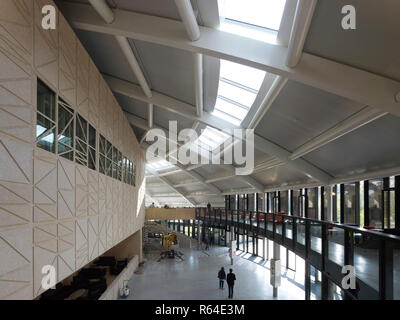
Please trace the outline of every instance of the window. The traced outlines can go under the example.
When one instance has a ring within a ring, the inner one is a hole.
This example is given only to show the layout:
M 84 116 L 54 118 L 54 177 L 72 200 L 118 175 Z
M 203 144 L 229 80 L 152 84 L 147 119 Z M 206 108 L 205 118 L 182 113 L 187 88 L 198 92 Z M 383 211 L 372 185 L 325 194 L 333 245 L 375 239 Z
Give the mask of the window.
M 58 109 L 58 132 L 57 136 L 58 148 L 58 154 L 63 157 L 72 161 L 73 161 L 73 150 L 74 128 L 74 112 L 66 102 L 59 98 Z
M 119 178 L 118 177 L 118 162 L 119 152 L 116 147 L 113 146 L 112 149 L 112 177 L 115 179 Z
M 88 124 L 86 120 L 81 116 L 78 114 L 76 117 L 76 123 L 75 146 L 75 162 L 88 167 Z
M 58 97 L 58 104 L 56 103 L 57 97 L 55 93 L 39 79 L 37 81 L 37 113 L 36 136 L 36 143 L 38 147 L 50 152 L 55 153 L 62 157 L 88 167 L 93 170 L 97 170 L 101 173 L 132 185 L 135 185 L 136 170 L 134 163 L 122 156 L 122 153 L 100 134 L 98 144 L 97 143 L 97 133 L 95 128 L 91 125 L 80 115 L 76 113 L 62 98 Z M 97 164 L 97 148 L 99 148 L 99 159 Z
M 258 91 L 265 77 L 265 72 L 260 70 L 224 60 L 221 60 L 220 65 L 220 76 L 218 92 L 215 108 L 212 114 L 235 125 L 240 125 L 243 120 L 249 111 L 258 93 Z
M 344 217 L 344 223 L 349 224 L 356 224 L 356 188 L 355 183 L 351 183 L 353 184 L 348 184 L 344 185 L 344 213 L 343 211 Z
M 129 173 L 128 166 L 127 168 L 128 162 L 129 160 L 125 157 L 123 157 L 122 164 L 122 179 L 124 183 L 128 183 L 128 179 Z
M 369 180 L 368 188 L 368 192 L 369 220 L 369 226 L 373 226 L 377 228 L 382 228 L 382 216 L 383 212 L 382 207 L 382 200 L 383 180 L 381 179 L 377 180 Z
M 284 11 L 286 0 L 219 0 L 218 2 L 220 17 L 220 30 L 236 34 L 261 41 L 275 43 L 278 31 L 280 27 Z
M 281 191 L 280 194 L 280 211 L 286 213 L 284 214 L 288 214 L 289 211 L 288 208 L 289 201 L 288 196 L 288 191 Z
M 106 174 L 106 139 L 101 135 L 99 135 L 99 172 L 103 174 Z
M 314 219 L 318 219 L 317 210 L 317 189 L 315 188 L 312 188 L 308 189 L 308 218 Z
M 99 172 L 106 175 L 110 177 L 112 177 L 112 146 L 110 142 L 101 135 L 99 135 Z
M 36 136 L 36 143 L 38 147 L 50 152 L 56 153 L 56 145 L 55 141 L 56 129 L 56 97 L 55 93 L 42 82 L 38 78 L 37 85 L 37 113 Z
M 90 169 L 97 170 L 96 157 L 96 129 L 89 125 L 89 143 L 88 166 Z

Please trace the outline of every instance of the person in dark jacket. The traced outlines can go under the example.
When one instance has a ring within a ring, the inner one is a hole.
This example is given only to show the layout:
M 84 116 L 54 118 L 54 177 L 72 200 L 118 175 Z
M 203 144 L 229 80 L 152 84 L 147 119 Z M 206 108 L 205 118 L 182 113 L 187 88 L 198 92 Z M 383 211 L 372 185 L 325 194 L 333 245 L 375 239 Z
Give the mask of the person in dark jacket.
M 229 269 L 229 272 L 227 276 L 227 282 L 229 290 L 229 293 L 228 298 L 233 298 L 233 291 L 234 285 L 236 278 L 235 274 L 234 274 L 232 269 Z
M 220 271 L 218 273 L 219 283 L 219 287 L 220 289 L 224 289 L 224 281 L 226 278 L 226 274 L 224 270 L 224 267 L 221 267 Z

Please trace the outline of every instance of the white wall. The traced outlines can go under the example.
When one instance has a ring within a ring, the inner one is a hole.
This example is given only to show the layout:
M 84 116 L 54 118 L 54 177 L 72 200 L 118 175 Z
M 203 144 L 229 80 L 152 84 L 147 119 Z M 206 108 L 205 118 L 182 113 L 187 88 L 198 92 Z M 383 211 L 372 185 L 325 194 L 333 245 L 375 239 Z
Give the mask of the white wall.
M 41 293 L 42 265 L 51 264 L 57 269 L 57 282 L 62 280 L 141 228 L 144 221 L 144 157 L 134 134 L 120 107 L 96 67 L 62 15 L 57 12 L 57 30 L 44 30 L 41 26 L 42 17 L 41 9 L 44 4 L 55 4 L 51 1 L 37 0 L 0 0 L 0 299 L 32 299 Z M 126 156 L 135 162 L 137 169 L 136 187 L 128 185 L 36 147 L 35 141 L 36 107 L 36 80 L 37 76 L 66 101 Z

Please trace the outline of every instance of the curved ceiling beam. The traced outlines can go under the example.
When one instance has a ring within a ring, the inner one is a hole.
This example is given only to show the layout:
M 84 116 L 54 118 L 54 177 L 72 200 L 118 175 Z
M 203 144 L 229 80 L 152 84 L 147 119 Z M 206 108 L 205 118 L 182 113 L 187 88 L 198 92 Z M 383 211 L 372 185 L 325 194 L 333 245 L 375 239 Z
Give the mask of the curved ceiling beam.
M 175 188 L 171 182 L 166 178 L 158 174 L 157 172 L 150 168 L 146 167 L 146 171 L 150 172 L 153 175 L 157 177 L 161 180 L 171 188 L 177 193 L 181 195 L 183 198 L 194 206 L 198 205 L 197 204 L 197 203 L 192 200 L 191 200 L 185 196 L 186 195 L 179 190 L 180 189 Z
M 175 0 L 175 3 L 189 38 L 192 41 L 197 41 L 200 37 L 200 32 L 198 24 L 191 5 L 190 0 Z M 196 105 L 197 115 L 201 116 L 203 112 L 203 55 L 199 53 L 192 53 L 192 59 L 194 80 Z
M 296 68 L 291 68 L 286 65 L 286 60 L 288 48 L 279 45 L 267 43 L 206 27 L 199 27 L 201 34 L 200 39 L 194 42 L 187 41 L 181 22 L 163 18 L 122 10 L 113 10 L 116 18 L 112 25 L 104 24 L 88 5 L 62 2 L 59 7 L 66 18 L 74 28 L 114 35 L 118 35 L 194 52 L 200 53 L 231 61 L 270 72 L 301 83 L 344 97 L 362 104 L 376 107 L 400 117 L 400 108 L 394 97 L 400 92 L 400 82 L 363 70 L 304 52 Z
M 107 24 L 109 24 L 113 22 L 115 18 L 114 14 L 111 9 L 108 5 L 106 1 L 107 0 L 88 0 L 91 5 Z
M 303 53 L 304 44 L 308 33 L 314 12 L 318 0 L 298 0 L 295 15 L 290 37 L 288 51 L 286 61 L 286 65 L 292 68 L 296 67 L 300 60 Z
M 200 37 L 200 30 L 190 2 L 190 0 L 175 0 L 175 3 L 178 10 L 180 16 L 184 25 L 189 38 L 191 41 L 195 41 L 199 39 Z
M 119 35 L 115 35 L 115 38 L 132 71 L 136 77 L 143 91 L 148 98 L 152 96 L 151 90 L 149 86 L 141 68 L 132 50 L 132 48 L 127 38 L 123 36 Z M 115 20 L 115 15 L 109 7 L 106 0 L 90 0 L 89 2 L 104 21 L 109 24 Z
M 204 113 L 202 117 L 197 117 L 192 106 L 167 96 L 154 92 L 152 98 L 148 98 L 143 95 L 137 85 L 118 79 L 109 76 L 105 76 L 105 79 L 109 85 L 112 91 L 149 103 L 153 103 L 159 107 L 164 108 L 170 111 L 181 115 L 189 119 L 199 121 L 209 126 L 219 130 L 232 130 L 236 128 L 241 128 L 208 113 Z M 297 159 L 292 162 L 289 158 L 291 153 L 285 149 L 278 145 L 254 133 L 254 147 L 260 151 L 275 157 L 290 166 L 304 173 L 311 178 L 315 179 L 323 183 L 327 183 L 332 177 L 328 174 L 310 163 L 302 159 Z
M 323 133 L 307 142 L 298 148 L 291 154 L 290 159 L 294 160 L 307 154 L 349 133 L 365 125 L 386 115 L 387 113 L 373 107 L 366 106 L 366 107 L 344 120 L 324 132 Z

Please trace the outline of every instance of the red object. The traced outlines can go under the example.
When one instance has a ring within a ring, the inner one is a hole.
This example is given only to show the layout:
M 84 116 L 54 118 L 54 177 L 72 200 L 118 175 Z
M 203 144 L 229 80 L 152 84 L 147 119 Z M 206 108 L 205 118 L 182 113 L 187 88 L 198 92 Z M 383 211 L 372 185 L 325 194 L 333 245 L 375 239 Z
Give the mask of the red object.
M 365 229 L 370 229 L 368 230 L 372 229 L 376 229 L 375 228 L 374 226 L 364 226 Z
M 328 225 L 328 229 L 333 229 L 333 226 L 332 225 Z

